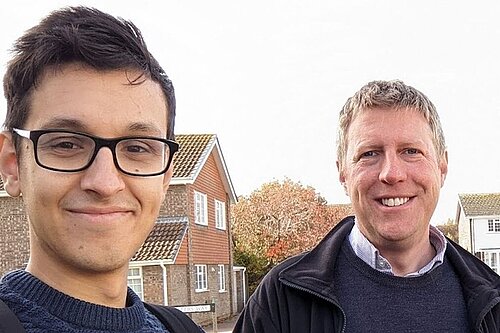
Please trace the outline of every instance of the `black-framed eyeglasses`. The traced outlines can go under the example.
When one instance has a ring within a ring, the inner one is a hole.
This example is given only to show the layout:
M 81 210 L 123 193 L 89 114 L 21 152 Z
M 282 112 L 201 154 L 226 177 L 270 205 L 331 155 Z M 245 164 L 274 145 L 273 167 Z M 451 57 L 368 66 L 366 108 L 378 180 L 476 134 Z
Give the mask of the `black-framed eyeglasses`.
M 167 171 L 172 161 L 174 154 L 179 148 L 178 143 L 168 139 L 144 136 L 131 136 L 108 139 L 71 131 L 55 129 L 39 130 L 25 130 L 14 128 L 13 131 L 20 136 L 31 140 L 34 145 L 35 161 L 39 166 L 49 170 L 64 172 L 76 172 L 84 170 L 92 164 L 100 149 L 105 146 L 111 150 L 116 168 L 125 174 L 135 176 L 154 176 L 159 175 Z

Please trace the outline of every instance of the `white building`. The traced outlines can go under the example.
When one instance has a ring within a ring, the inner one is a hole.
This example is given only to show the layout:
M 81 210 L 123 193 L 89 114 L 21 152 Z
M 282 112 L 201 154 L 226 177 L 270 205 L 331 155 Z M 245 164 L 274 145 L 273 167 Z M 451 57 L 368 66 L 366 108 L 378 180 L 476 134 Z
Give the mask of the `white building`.
M 459 244 L 482 260 L 487 264 L 496 272 L 500 274 L 500 193 L 484 193 L 482 194 L 459 194 L 456 221 L 458 222 L 459 240 Z

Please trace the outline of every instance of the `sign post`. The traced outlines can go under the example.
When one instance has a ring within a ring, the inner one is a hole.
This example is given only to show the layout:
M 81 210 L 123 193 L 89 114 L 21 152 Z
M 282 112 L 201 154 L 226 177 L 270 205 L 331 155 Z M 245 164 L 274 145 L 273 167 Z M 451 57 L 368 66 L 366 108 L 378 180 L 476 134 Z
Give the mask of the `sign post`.
M 184 305 L 176 306 L 174 307 L 185 313 L 203 313 L 212 312 L 213 330 L 214 333 L 217 333 L 217 321 L 216 306 L 215 302 L 211 302 L 213 303 Z

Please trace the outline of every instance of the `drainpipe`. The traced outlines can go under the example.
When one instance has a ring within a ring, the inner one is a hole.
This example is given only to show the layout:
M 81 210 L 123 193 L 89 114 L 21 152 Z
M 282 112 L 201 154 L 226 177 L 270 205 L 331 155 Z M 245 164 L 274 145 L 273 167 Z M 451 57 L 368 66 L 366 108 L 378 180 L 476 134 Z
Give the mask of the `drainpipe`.
M 164 305 L 168 305 L 168 299 L 167 280 L 167 269 L 163 261 L 159 264 L 162 269 L 163 273 L 163 289 Z
M 242 277 L 243 281 L 243 300 L 244 300 L 243 304 L 246 305 L 247 294 L 246 287 L 246 272 L 247 268 L 245 266 L 243 269 L 243 273 Z

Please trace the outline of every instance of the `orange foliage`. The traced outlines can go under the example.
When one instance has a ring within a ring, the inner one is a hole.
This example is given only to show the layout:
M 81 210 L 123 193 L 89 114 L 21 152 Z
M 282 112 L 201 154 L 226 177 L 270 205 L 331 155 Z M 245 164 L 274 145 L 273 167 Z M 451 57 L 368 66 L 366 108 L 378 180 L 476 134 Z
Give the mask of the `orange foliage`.
M 287 178 L 283 182 L 276 181 L 264 184 L 260 189 L 255 191 L 248 197 L 240 197 L 239 202 L 232 207 L 233 231 L 234 244 L 238 251 L 247 253 L 254 256 L 267 258 L 269 268 L 288 257 L 310 249 L 315 246 L 334 225 L 342 218 L 350 213 L 350 205 L 343 205 L 329 206 L 324 198 L 317 194 L 314 188 L 296 183 Z

